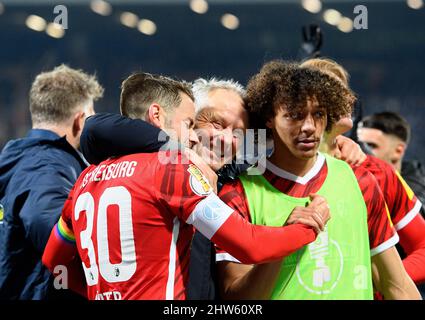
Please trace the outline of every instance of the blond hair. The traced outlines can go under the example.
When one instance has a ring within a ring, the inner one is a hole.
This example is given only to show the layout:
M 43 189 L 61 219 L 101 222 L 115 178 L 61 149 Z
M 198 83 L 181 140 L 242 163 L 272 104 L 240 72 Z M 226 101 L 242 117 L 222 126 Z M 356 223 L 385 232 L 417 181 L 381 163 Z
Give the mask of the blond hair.
M 331 59 L 327 58 L 314 58 L 305 61 L 301 65 L 301 67 L 313 68 L 325 73 L 335 76 L 340 80 L 347 86 L 349 81 L 349 75 L 347 71 L 339 64 L 335 61 Z
M 33 126 L 44 124 L 62 124 L 71 118 L 75 112 L 83 108 L 85 103 L 90 99 L 96 100 L 102 97 L 104 90 L 93 75 L 89 75 L 80 70 L 73 69 L 65 65 L 60 65 L 51 71 L 40 73 L 35 79 L 30 90 L 29 99 L 30 109 Z

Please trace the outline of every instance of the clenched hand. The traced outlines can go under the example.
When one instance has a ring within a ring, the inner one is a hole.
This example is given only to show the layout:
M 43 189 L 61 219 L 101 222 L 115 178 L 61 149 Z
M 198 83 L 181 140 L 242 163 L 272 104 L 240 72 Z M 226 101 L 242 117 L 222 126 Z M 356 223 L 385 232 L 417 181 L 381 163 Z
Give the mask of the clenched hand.
M 316 194 L 312 194 L 309 198 L 313 201 L 306 207 L 298 206 L 294 208 L 291 214 L 286 222 L 287 225 L 292 224 L 301 223 L 311 227 L 318 233 L 324 230 L 326 224 L 330 218 L 330 212 L 328 204 L 325 198 L 321 196 Z

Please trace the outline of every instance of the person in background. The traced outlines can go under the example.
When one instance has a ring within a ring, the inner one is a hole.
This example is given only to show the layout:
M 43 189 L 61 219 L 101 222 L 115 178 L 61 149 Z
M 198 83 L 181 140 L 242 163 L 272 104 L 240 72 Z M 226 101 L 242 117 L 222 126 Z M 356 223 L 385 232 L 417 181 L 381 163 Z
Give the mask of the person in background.
M 55 290 L 53 286 L 53 276 L 42 263 L 41 258 L 52 228 L 59 219 L 62 208 L 70 190 L 80 174 L 86 167 L 86 162 L 78 150 L 80 145 L 80 137 L 86 118 L 94 113 L 94 101 L 103 96 L 103 89 L 94 76 L 89 75 L 80 70 L 73 69 L 65 65 L 61 65 L 50 71 L 39 74 L 32 84 L 29 96 L 29 104 L 32 122 L 32 128 L 24 138 L 9 141 L 0 155 L 0 201 L 4 212 L 0 226 L 0 299 L 52 299 L 72 296 L 67 290 Z
M 360 123 L 357 132 L 359 139 L 363 142 L 367 144 L 375 156 L 385 161 L 391 165 L 398 171 L 420 200 L 425 204 L 425 171 L 421 163 L 417 160 L 407 161 L 403 159 L 411 138 L 411 128 L 408 122 L 400 114 L 393 112 L 385 111 L 368 116 L 362 119 Z M 425 218 L 425 209 L 422 205 L 421 212 Z
M 399 252 L 402 257 L 407 271 L 418 286 L 422 296 L 425 297 L 425 220 L 425 208 L 423 204 L 425 200 L 425 172 L 420 162 L 415 160 L 411 161 L 402 161 L 411 137 L 411 129 L 409 123 L 400 115 L 394 112 L 385 111 L 368 116 L 361 120 L 357 132 L 360 141 L 366 144 L 376 157 L 393 168 L 393 175 L 397 178 L 393 179 L 400 187 L 393 194 L 398 200 L 389 202 L 389 205 L 395 204 L 399 209 L 406 201 L 413 204 L 416 200 L 416 206 L 409 211 L 407 205 L 404 214 L 392 215 L 393 220 L 396 224 L 400 238 Z M 393 184 L 386 183 L 385 193 L 391 192 Z M 382 169 L 376 170 L 378 175 L 392 170 L 382 170 L 383 165 L 379 165 Z M 423 216 L 417 215 L 418 211 Z M 369 160 L 373 158 L 368 156 Z

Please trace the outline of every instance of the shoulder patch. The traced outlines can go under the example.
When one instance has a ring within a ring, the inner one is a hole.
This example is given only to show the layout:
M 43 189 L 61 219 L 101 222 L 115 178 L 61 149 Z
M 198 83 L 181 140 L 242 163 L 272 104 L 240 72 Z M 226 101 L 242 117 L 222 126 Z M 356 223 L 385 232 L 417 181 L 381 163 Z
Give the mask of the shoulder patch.
M 212 188 L 207 180 L 198 167 L 192 164 L 189 164 L 189 166 L 187 170 L 190 174 L 190 178 L 189 180 L 190 186 L 193 192 L 198 195 L 200 196 L 204 196 L 209 194 L 212 192 Z

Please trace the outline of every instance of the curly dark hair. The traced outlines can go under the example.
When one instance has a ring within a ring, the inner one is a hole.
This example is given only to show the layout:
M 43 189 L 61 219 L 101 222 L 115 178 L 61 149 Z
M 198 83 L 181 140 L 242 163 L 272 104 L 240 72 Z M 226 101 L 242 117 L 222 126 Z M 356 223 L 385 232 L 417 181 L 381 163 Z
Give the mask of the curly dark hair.
M 296 113 L 302 110 L 305 106 L 308 98 L 315 97 L 321 107 L 324 107 L 327 113 L 327 124 L 326 131 L 330 131 L 333 124 L 338 121 L 341 117 L 351 113 L 356 99 L 354 93 L 338 79 L 326 73 L 323 73 L 318 70 L 302 67 L 296 63 L 279 60 L 274 60 L 267 63 L 261 68 L 260 72 L 252 77 L 248 82 L 245 103 L 250 116 L 251 127 L 255 129 L 261 129 L 266 128 L 266 122 L 275 115 L 276 108 L 284 104 L 289 109 L 287 111 Z

